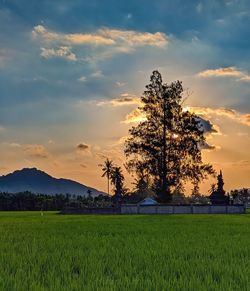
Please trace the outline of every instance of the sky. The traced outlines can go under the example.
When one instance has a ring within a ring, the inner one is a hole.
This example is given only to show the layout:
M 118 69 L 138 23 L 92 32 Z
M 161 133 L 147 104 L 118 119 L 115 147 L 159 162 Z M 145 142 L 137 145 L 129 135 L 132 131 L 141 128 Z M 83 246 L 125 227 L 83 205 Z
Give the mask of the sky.
M 69 178 L 102 190 L 106 190 L 106 182 L 101 176 L 101 170 L 98 165 L 108 156 L 121 166 L 126 162 L 123 153 L 123 142 L 128 133 L 128 129 L 139 121 L 136 107 L 153 70 L 159 70 L 165 82 L 182 80 L 185 91 L 185 107 L 212 123 L 213 129 L 207 134 L 208 148 L 203 150 L 203 160 L 212 164 L 217 171 L 223 169 L 226 190 L 250 186 L 250 40 L 249 36 L 250 18 L 250 2 L 246 0 L 212 0 L 208 1 L 182 0 L 129 0 L 125 1 L 105 0 L 67 0 L 0 0 L 0 175 L 25 167 L 36 167 L 56 177 Z M 202 185 L 202 190 L 205 195 L 214 179 L 211 179 Z M 126 174 L 127 186 L 131 183 L 132 177 Z

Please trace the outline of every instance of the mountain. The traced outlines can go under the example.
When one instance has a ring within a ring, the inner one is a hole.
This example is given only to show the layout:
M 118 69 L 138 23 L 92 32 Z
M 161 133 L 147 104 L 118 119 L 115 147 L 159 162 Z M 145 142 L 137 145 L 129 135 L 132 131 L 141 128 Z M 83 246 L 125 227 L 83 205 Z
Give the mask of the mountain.
M 53 177 L 42 171 L 35 168 L 25 168 L 21 170 L 17 170 L 12 173 L 0 177 L 0 192 L 5 192 L 14 193 L 26 191 L 29 191 L 33 193 L 48 194 L 52 195 L 59 194 L 66 194 L 86 196 L 88 195 L 87 191 L 91 190 L 92 197 L 100 195 L 107 195 L 107 194 L 98 190 L 84 185 L 69 179 L 58 179 Z

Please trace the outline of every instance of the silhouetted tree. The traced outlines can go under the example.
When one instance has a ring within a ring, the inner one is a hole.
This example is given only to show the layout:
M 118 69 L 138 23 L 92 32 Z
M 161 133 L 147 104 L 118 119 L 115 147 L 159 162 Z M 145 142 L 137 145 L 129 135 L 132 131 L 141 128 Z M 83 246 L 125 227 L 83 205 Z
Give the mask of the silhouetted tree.
M 229 204 L 230 200 L 230 198 L 228 194 L 227 195 L 223 187 L 224 186 L 224 182 L 223 177 L 221 169 L 220 172 L 217 176 L 217 189 L 213 191 L 209 197 L 212 204 Z
M 139 164 L 136 169 L 136 176 L 134 183 L 133 183 L 135 187 L 134 188 L 134 194 L 141 200 L 145 198 L 146 197 L 151 197 L 155 195 L 152 189 L 151 190 L 150 176 L 147 171 L 143 166 L 143 164 Z
M 102 170 L 103 172 L 102 177 L 107 177 L 107 187 L 108 195 L 110 191 L 109 190 L 109 186 L 112 173 L 114 167 L 113 162 L 114 161 L 110 160 L 107 158 L 102 166 Z
M 112 171 L 111 176 L 111 182 L 114 186 L 114 190 L 115 194 L 114 196 L 116 200 L 116 201 L 120 201 L 121 198 L 124 190 L 124 183 L 123 185 L 124 180 L 124 176 L 122 172 L 121 167 L 119 167 L 115 166 Z
M 250 204 L 250 190 L 248 188 L 245 188 L 237 190 L 232 190 L 230 194 L 230 195 L 232 198 L 234 203 L 237 204 L 245 203 Z
M 177 190 L 174 190 L 172 196 L 172 202 L 171 200 L 172 204 L 182 205 L 180 204 L 188 204 L 188 200 L 185 196 L 184 193 Z
M 209 197 L 206 196 L 201 194 L 202 193 L 197 192 L 193 192 L 191 196 L 187 198 L 189 202 L 189 203 L 194 204 L 210 204 L 210 200 Z
M 217 178 L 217 191 L 220 192 L 224 193 L 225 192 L 223 188 L 224 184 L 223 175 L 222 176 L 222 172 L 220 169 L 220 172 Z
M 171 194 L 174 189 L 181 187 L 186 180 L 190 180 L 197 184 L 208 175 L 214 173 L 211 165 L 202 163 L 201 149 L 205 142 L 204 133 L 198 117 L 194 114 L 183 110 L 182 105 L 182 98 L 183 90 L 182 83 L 178 81 L 167 84 L 163 83 L 161 75 L 158 71 L 154 71 L 151 76 L 149 85 L 147 85 L 141 100 L 142 105 L 139 109 L 144 119 L 138 125 L 131 128 L 129 132 L 130 136 L 125 143 L 125 154 L 129 159 L 127 166 L 130 171 L 135 171 L 141 164 L 146 169 L 153 179 L 153 186 L 161 201 L 169 202 L 171 199 Z
M 209 194 L 211 195 L 212 193 L 216 191 L 216 184 L 212 183 L 214 184 L 211 184 L 211 186 L 209 190 Z
M 92 195 L 92 190 L 90 189 L 87 190 L 88 196 L 88 198 L 92 198 L 91 193 Z

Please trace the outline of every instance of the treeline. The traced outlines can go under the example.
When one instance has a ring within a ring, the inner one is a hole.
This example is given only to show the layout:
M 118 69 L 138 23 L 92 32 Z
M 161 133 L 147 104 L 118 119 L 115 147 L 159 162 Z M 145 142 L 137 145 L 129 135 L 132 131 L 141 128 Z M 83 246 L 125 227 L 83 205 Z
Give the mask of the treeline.
M 49 195 L 45 194 L 35 194 L 28 191 L 23 192 L 15 193 L 0 193 L 0 211 L 59 211 L 65 208 L 94 208 L 117 207 L 121 203 L 138 203 L 146 197 L 142 193 L 136 192 L 128 192 L 121 197 L 118 202 L 116 194 L 112 196 L 108 195 L 101 195 L 94 197 L 90 195 L 84 197 L 82 196 L 66 194 Z M 185 203 L 184 200 L 176 199 L 181 203 Z
M 117 200 L 116 196 L 107 196 L 101 195 L 94 197 L 89 196 L 85 197 L 67 194 L 67 195 L 60 194 L 56 195 L 36 194 L 27 191 L 13 194 L 11 193 L 0 193 L 0 211 L 59 211 L 65 208 L 94 208 L 117 207 Z M 182 193 L 176 192 L 172 194 L 172 200 L 171 204 L 177 205 L 194 204 L 210 204 L 210 199 L 206 196 L 198 193 L 194 193 L 190 196 L 186 196 Z M 233 205 L 234 204 L 250 203 L 250 191 L 246 188 L 241 190 L 234 190 L 228 195 L 231 197 Z M 146 192 L 135 191 L 133 192 L 128 192 L 122 196 L 120 203 L 129 203 L 134 204 L 138 203 L 148 196 Z M 160 202 L 155 196 L 154 198 Z
M 233 190 L 230 192 L 230 196 L 233 198 L 234 202 L 240 204 L 242 203 L 250 205 L 250 190 L 246 188 L 245 188 L 238 190 L 240 189 Z
M 60 194 L 56 195 L 36 194 L 26 191 L 27 192 L 14 193 L 0 193 L 0 211 L 34 211 L 41 210 L 48 211 L 57 210 L 61 210 L 66 207 L 73 207 L 77 208 L 90 207 L 103 207 L 112 206 L 112 197 L 100 195 L 94 198 L 90 196 L 86 197 L 79 196 L 75 195 L 65 194 L 67 195 Z
M 0 193 L 0 211 L 59 211 L 65 208 L 92 208 L 115 207 L 117 206 L 117 201 L 116 196 L 108 196 L 100 195 L 96 197 L 90 197 L 92 196 L 85 197 L 74 195 L 66 195 L 60 194 L 56 195 L 36 194 L 26 191 L 27 192 L 14 193 L 16 194 L 8 193 Z M 207 197 L 200 195 L 186 197 L 182 194 L 176 193 L 173 197 L 173 204 L 185 204 L 194 203 L 205 204 L 209 203 L 209 199 Z M 138 203 L 145 198 L 142 193 L 134 192 L 132 193 L 128 193 L 124 194 L 120 203 Z

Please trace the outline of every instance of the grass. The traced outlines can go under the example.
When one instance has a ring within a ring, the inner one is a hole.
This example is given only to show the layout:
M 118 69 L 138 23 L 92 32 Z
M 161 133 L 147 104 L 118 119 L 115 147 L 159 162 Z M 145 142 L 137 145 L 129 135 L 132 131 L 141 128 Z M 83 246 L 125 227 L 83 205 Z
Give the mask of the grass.
M 95 290 L 250 290 L 250 214 L 240 215 L 154 215 L 116 216 L 66 216 L 50 212 L 41 216 L 39 212 L 0 212 L 0 290 L 11 290 Z

